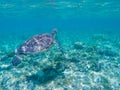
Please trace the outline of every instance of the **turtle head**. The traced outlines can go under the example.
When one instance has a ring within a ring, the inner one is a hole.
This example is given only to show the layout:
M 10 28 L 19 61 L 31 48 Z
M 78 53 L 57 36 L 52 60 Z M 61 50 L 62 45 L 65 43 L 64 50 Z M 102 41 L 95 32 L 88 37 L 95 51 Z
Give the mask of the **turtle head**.
M 57 28 L 55 28 L 51 31 L 53 32 L 51 33 L 53 38 L 55 38 L 57 33 Z

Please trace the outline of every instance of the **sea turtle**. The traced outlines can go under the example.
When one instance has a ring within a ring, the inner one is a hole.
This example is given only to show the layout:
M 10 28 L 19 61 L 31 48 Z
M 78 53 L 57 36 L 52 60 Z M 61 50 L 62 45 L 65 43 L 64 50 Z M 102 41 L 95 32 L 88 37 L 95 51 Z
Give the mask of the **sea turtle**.
M 60 46 L 56 41 L 55 39 L 57 31 L 56 29 L 52 31 L 52 33 L 39 34 L 34 36 L 28 40 L 26 41 L 20 46 L 15 50 L 15 55 L 13 56 L 12 63 L 13 66 L 16 66 L 21 63 L 21 59 L 22 60 L 24 55 L 29 54 L 33 54 L 42 52 L 49 49 L 53 44 L 56 44 L 62 53 L 62 50 Z

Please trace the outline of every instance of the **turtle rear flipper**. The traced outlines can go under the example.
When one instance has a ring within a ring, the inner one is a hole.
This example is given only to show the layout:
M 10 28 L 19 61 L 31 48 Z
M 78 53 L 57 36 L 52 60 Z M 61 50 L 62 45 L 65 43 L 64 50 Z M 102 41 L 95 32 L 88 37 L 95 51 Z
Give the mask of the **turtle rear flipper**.
M 12 62 L 11 62 L 13 66 L 16 66 L 20 64 L 22 59 L 22 56 L 18 55 L 15 55 L 12 60 Z
M 13 57 L 15 54 L 15 52 L 12 52 L 8 54 L 7 57 Z
M 0 61 L 5 61 L 9 58 L 13 57 L 15 54 L 16 53 L 12 52 L 0 58 Z

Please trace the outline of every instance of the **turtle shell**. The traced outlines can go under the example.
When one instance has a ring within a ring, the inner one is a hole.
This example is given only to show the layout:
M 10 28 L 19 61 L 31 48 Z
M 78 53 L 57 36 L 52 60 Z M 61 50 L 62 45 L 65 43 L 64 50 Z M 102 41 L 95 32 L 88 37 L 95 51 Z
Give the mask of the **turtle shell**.
M 41 52 L 47 50 L 50 46 L 51 48 L 51 44 L 52 45 L 54 40 L 53 39 L 52 35 L 50 34 L 41 34 L 39 35 L 33 36 L 32 38 L 26 41 L 25 42 L 25 43 L 18 48 L 17 48 L 15 52 L 21 54 L 29 54 Z

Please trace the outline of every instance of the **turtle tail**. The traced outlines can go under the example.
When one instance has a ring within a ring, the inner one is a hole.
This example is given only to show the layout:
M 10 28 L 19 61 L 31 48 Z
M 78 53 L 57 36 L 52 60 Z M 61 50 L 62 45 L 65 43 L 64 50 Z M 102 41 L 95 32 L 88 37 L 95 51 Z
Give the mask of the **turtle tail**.
M 11 62 L 13 66 L 16 66 L 20 64 L 22 59 L 24 58 L 20 55 L 14 55 L 13 59 L 12 57 L 12 62 Z

